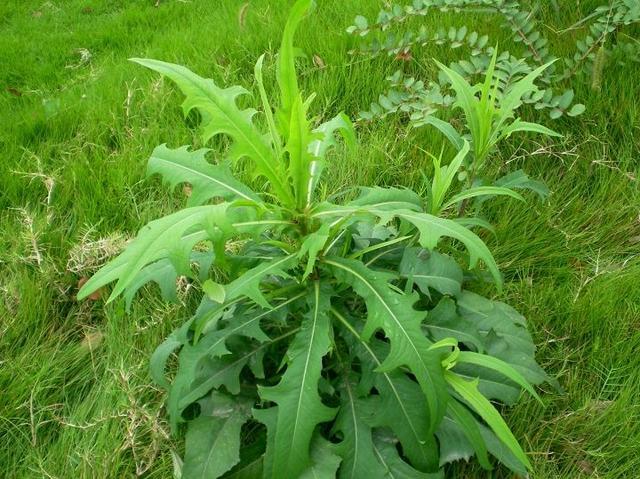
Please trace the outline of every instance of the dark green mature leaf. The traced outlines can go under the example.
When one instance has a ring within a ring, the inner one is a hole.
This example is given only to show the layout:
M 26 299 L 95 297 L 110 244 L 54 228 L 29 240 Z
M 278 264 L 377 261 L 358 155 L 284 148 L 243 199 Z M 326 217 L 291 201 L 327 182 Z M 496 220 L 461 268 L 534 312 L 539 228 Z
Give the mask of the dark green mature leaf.
M 335 257 L 325 258 L 324 263 L 330 267 L 334 275 L 341 281 L 352 286 L 355 292 L 364 299 L 367 309 L 367 319 L 362 336 L 367 341 L 376 330 L 382 329 L 390 341 L 390 352 L 379 369 L 386 372 L 402 366 L 408 366 L 415 375 L 427 399 L 430 416 L 430 430 L 433 431 L 444 414 L 448 397 L 443 377 L 440 351 L 428 349 L 432 344 L 425 336 L 421 329 L 421 324 L 426 314 L 413 309 L 413 305 L 417 300 L 417 295 L 403 295 L 390 288 L 389 281 L 395 279 L 393 275 L 368 269 L 359 261 Z
M 194 420 L 190 422 L 186 436 L 185 457 L 182 473 L 183 479 L 214 479 L 219 477 L 234 466 L 239 461 L 240 437 L 241 428 L 251 415 L 252 399 L 234 398 L 215 392 L 200 402 L 201 408 L 200 416 Z
M 374 449 L 378 459 L 388 472 L 385 477 L 391 479 L 444 479 L 444 475 L 442 471 L 431 473 L 426 473 L 418 471 L 405 462 L 399 455 L 394 443 L 393 439 L 383 432 L 378 432 L 374 437 Z
M 299 479 L 335 479 L 337 470 L 340 466 L 341 460 L 340 456 L 336 455 L 331 444 L 318 434 L 311 443 L 311 457 L 312 463 L 299 477 Z
M 543 201 L 549 194 L 549 190 L 547 186 L 540 181 L 530 179 L 524 172 L 523 170 L 517 170 L 502 177 L 495 181 L 494 185 L 498 186 L 516 189 L 527 189 L 536 193 Z
M 379 479 L 384 478 L 385 472 L 376 458 L 373 447 L 372 434 L 372 428 L 366 421 L 366 416 L 369 411 L 362 399 L 357 397 L 356 385 L 346 371 L 343 380 L 343 387 L 341 391 L 341 406 L 334 424 L 334 430 L 342 433 L 343 439 L 336 447 L 337 452 L 342 458 L 342 463 L 338 475 L 339 479 L 356 479 L 364 477 L 371 479 Z
M 253 219 L 254 214 L 250 209 L 230 208 L 228 202 L 215 205 L 209 205 L 187 208 L 151 222 L 139 231 L 137 236 L 119 256 L 100 269 L 81 289 L 78 294 L 78 299 L 82 299 L 101 287 L 115 280 L 118 281 L 108 300 L 112 301 L 130 285 L 145 266 L 161 259 L 168 258 L 178 273 L 189 276 L 193 276 L 190 263 L 191 251 L 196 244 L 204 240 L 210 240 L 216 243 L 222 242 L 234 233 L 233 220 L 241 218 Z
M 424 329 L 429 332 L 435 341 L 439 341 L 444 339 L 453 337 L 470 348 L 474 348 L 481 353 L 485 350 L 484 339 L 473 322 L 466 318 L 462 317 L 457 314 L 455 302 L 449 298 L 442 298 L 436 307 L 429 312 L 427 319 L 423 325 Z
M 172 188 L 181 183 L 188 183 L 193 187 L 187 202 L 187 206 L 199 206 L 214 198 L 219 197 L 229 201 L 237 199 L 241 199 L 254 203 L 261 203 L 260 197 L 249 188 L 233 177 L 229 169 L 222 165 L 213 165 L 206 160 L 205 155 L 209 150 L 205 148 L 189 152 L 189 147 L 185 146 L 175 149 L 168 149 L 164 143 L 155 148 L 149 161 L 147 171 L 149 175 L 158 174 L 162 175 L 165 182 Z
M 277 386 L 259 388 L 259 393 L 263 400 L 274 401 L 277 405 L 277 419 L 274 431 L 269 432 L 273 438 L 272 449 L 267 448 L 267 453 L 273 458 L 272 473 L 274 477 L 296 477 L 303 472 L 310 463 L 309 447 L 313 433 L 317 425 L 333 418 L 335 411 L 323 404 L 318 392 L 318 383 L 322 369 L 322 358 L 329 352 L 330 342 L 330 323 L 328 315 L 330 304 L 330 292 L 324 290 L 318 282 L 314 282 L 313 287 L 308 296 L 309 311 L 303 320 L 300 331 L 296 336 L 287 352 L 288 364 L 287 369 Z
M 254 163 L 255 176 L 264 176 L 269 182 L 277 197 L 288 205 L 292 203 L 291 191 L 284 181 L 283 166 L 275 156 L 271 146 L 265 139 L 264 135 L 253 124 L 252 119 L 256 111 L 252 109 L 240 110 L 236 104 L 238 96 L 249 93 L 243 88 L 238 86 L 221 89 L 210 79 L 204 79 L 182 66 L 156 60 L 135 58 L 131 60 L 166 76 L 176 83 L 186 97 L 182 105 L 185 115 L 196 108 L 202 116 L 201 133 L 204 143 L 219 134 L 225 134 L 235 140 L 229 152 L 231 159 L 236 161 L 248 156 Z
M 461 291 L 461 286 L 463 278 L 463 273 L 460 267 L 455 260 L 446 255 L 433 251 L 430 252 L 421 248 L 406 248 L 399 267 L 400 275 L 418 286 L 422 293 L 430 297 L 430 287 L 442 294 L 446 295 L 457 296 Z

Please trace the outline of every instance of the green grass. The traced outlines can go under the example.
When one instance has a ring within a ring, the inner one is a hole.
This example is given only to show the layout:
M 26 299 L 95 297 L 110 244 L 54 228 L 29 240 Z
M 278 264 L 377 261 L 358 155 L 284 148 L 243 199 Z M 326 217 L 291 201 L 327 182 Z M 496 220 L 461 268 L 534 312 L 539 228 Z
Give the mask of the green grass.
M 192 123 L 182 121 L 179 94 L 167 83 L 126 60 L 138 55 L 182 63 L 222 84 L 250 84 L 253 63 L 262 52 L 276 50 L 289 1 L 251 1 L 243 28 L 238 24 L 239 1 L 162 0 L 157 8 L 152 0 L 27 2 L 12 0 L 0 6 L 0 390 L 0 476 L 5 477 L 172 477 L 171 449 L 180 452 L 180 444 L 169 438 L 161 409 L 163 395 L 152 385 L 148 373 L 148 355 L 187 314 L 185 306 L 164 305 L 149 290 L 126 315 L 121 304 L 104 307 L 101 301 L 75 302 L 78 280 L 94 271 L 97 262 L 82 256 L 98 238 L 110 238 L 114 249 L 146 222 L 177 207 L 182 194 L 167 195 L 155 179 L 144 179 L 145 161 L 155 145 L 165 142 L 172 146 L 197 142 Z M 486 237 L 508 282 L 501 298 L 525 313 L 539 348 L 538 360 L 565 387 L 565 394 L 543 390 L 544 408 L 529 398 L 507 412 L 508 421 L 534 462 L 534 478 L 597 477 L 615 479 L 637 476 L 640 458 L 640 204 L 640 69 L 632 66 L 606 68 L 602 92 L 591 92 L 586 83 L 576 83 L 577 96 L 589 108 L 582 117 L 553 122 L 528 110 L 526 119 L 544 122 L 566 135 L 562 142 L 538 144 L 530 139 L 514 138 L 493 162 L 497 173 L 523 167 L 531 176 L 545 179 L 553 194 L 544 204 L 531 197 L 526 207 L 507 200 L 494 200 L 489 214 L 497 229 L 495 238 Z M 384 89 L 383 78 L 396 68 L 391 60 L 364 61 L 346 55 L 354 41 L 343 33 L 356 13 L 375 14 L 379 8 L 374 1 L 324 1 L 299 32 L 298 43 L 306 53 L 319 55 L 327 66 L 321 69 L 307 63 L 301 69 L 305 91 L 317 91 L 316 111 L 357 113 Z M 408 132 L 400 120 L 392 119 L 360 127 L 360 147 L 347 157 L 333 156 L 327 193 L 359 183 L 416 186 L 429 160 L 421 150 L 439 151 L 442 139 L 432 132 Z M 551 25 L 571 25 L 580 15 L 575 6 L 542 13 Z M 449 52 L 443 50 L 415 55 L 415 71 L 434 72 L 433 55 L 446 62 Z M 452 467 L 451 477 L 487 477 L 471 466 Z M 570 50 L 570 36 L 557 40 L 556 51 Z M 77 49 L 86 49 L 92 57 L 83 63 Z M 273 61 L 265 73 L 273 80 Z M 510 477 L 499 469 L 492 477 Z M 496 30 L 488 21 L 484 31 Z

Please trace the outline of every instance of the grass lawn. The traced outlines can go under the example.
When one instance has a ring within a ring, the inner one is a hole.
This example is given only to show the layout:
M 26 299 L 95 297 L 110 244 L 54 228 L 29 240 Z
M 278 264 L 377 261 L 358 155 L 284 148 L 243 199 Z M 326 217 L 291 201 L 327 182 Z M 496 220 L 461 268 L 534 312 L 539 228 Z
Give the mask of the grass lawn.
M 192 123 L 182 120 L 181 97 L 169 83 L 126 60 L 130 57 L 150 57 L 183 64 L 222 85 L 241 84 L 252 89 L 253 64 L 261 53 L 276 51 L 290 1 L 252 0 L 240 20 L 241 0 L 104 0 L 10 1 L 0 4 L 0 444 L 0 477 L 71 478 L 172 477 L 171 450 L 181 454 L 181 443 L 170 438 L 162 410 L 163 395 L 151 382 L 147 369 L 150 353 L 188 313 L 184 306 L 163 304 L 152 289 L 139 296 L 129 315 L 120 301 L 105 307 L 101 299 L 79 303 L 75 299 L 79 280 L 89 275 L 146 222 L 178 207 L 185 196 L 180 191 L 168 196 L 157 178 L 145 179 L 146 160 L 156 144 L 199 144 Z M 488 212 L 497 234 L 485 237 L 506 279 L 505 291 L 498 297 L 526 315 L 539 348 L 539 363 L 564 386 L 565 393 L 543 390 L 544 408 L 528 397 L 507 413 L 507 421 L 534 463 L 533 478 L 637 478 L 640 460 L 640 67 L 608 64 L 600 91 L 590 90 L 588 78 L 575 84 L 577 99 L 588 106 L 583 116 L 553 121 L 532 109 L 524 109 L 525 120 L 542 122 L 565 135 L 559 142 L 516 135 L 492 164 L 496 174 L 522 168 L 532 177 L 544 180 L 553 194 L 543 203 L 529 194 L 527 206 L 510 200 L 494 200 Z M 384 90 L 384 78 L 398 68 L 392 59 L 368 60 L 347 55 L 355 41 L 343 32 L 357 13 L 374 17 L 383 2 L 368 0 L 320 0 L 318 9 L 301 27 L 296 42 L 309 56 L 318 55 L 325 67 L 308 62 L 302 66 L 302 88 L 319 93 L 313 108 L 333 115 L 341 110 L 354 117 Z M 352 154 L 332 157 L 326 194 L 354 184 L 417 185 L 430 161 L 422 150 L 438 152 L 444 140 L 433 132 L 410 131 L 400 118 L 359 125 L 359 145 Z M 550 27 L 570 26 L 585 13 L 574 5 L 541 13 Z M 412 67 L 426 76 L 434 74 L 433 56 L 446 63 L 449 50 L 415 53 Z M 486 477 L 488 473 L 466 466 L 449 470 L 451 477 Z M 506 37 L 489 19 L 478 19 L 477 28 L 500 40 Z M 554 52 L 570 51 L 574 40 L 570 32 L 555 39 Z M 266 76 L 273 82 L 273 56 L 268 54 Z M 500 468 L 489 477 L 512 477 Z

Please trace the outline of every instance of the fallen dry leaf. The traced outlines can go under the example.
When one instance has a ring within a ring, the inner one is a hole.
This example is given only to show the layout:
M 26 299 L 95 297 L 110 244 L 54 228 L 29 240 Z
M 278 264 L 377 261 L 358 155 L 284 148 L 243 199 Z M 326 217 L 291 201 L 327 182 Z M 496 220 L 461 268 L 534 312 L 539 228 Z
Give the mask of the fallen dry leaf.
M 96 301 L 100 299 L 103 293 L 103 288 L 101 288 L 90 294 L 87 298 L 88 299 L 92 301 Z M 87 277 L 81 277 L 78 282 L 77 286 L 78 290 L 90 279 Z

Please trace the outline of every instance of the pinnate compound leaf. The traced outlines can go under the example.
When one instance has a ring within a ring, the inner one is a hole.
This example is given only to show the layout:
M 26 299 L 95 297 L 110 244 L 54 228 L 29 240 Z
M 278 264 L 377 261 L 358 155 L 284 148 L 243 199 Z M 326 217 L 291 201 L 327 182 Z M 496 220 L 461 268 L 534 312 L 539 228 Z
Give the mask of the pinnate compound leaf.
M 264 176 L 269 182 L 278 198 L 286 202 L 292 200 L 290 191 L 283 178 L 281 165 L 275 156 L 272 147 L 253 123 L 252 119 L 256 111 L 252 109 L 241 110 L 236 103 L 236 99 L 241 95 L 249 93 L 243 88 L 238 86 L 221 89 L 210 79 L 204 79 L 183 66 L 150 59 L 133 58 L 131 60 L 166 76 L 178 86 L 186 97 L 182 105 L 185 115 L 194 109 L 198 110 L 202 118 L 201 127 L 201 135 L 205 143 L 218 134 L 226 134 L 234 140 L 229 153 L 233 162 L 247 157 L 253 160 L 255 176 Z
M 232 222 L 233 217 L 253 216 L 249 208 L 230 208 L 228 203 L 200 206 L 187 208 L 151 222 L 141 229 L 137 236 L 119 256 L 100 269 L 81 289 L 78 294 L 78 299 L 82 299 L 104 285 L 116 280 L 118 280 L 108 300 L 112 301 L 130 285 L 145 266 L 161 259 L 168 258 L 178 273 L 189 276 L 194 276 L 190 262 L 191 252 L 194 246 L 201 241 L 208 240 L 218 244 L 222 243 L 235 232 Z
M 200 401 L 201 409 L 200 416 L 189 423 L 185 447 L 186 453 L 182 473 L 183 479 L 214 479 L 221 476 L 239 462 L 240 437 L 241 427 L 250 418 L 252 401 L 238 397 L 232 398 L 219 393 L 212 393 L 210 397 Z
M 249 188 L 233 177 L 229 169 L 225 166 L 211 164 L 204 158 L 209 149 L 201 149 L 190 152 L 188 145 L 172 150 L 164 144 L 155 148 L 149 161 L 147 171 L 148 175 L 160 174 L 171 189 L 181 183 L 189 183 L 193 188 L 187 202 L 187 206 L 199 206 L 216 197 L 229 201 L 237 199 L 241 199 L 254 203 L 261 203 L 260 198 Z
M 322 366 L 322 358 L 328 353 L 330 346 L 330 323 L 328 314 L 330 306 L 330 292 L 326 290 L 316 281 L 308 295 L 308 312 L 303 319 L 300 331 L 296 335 L 287 352 L 287 368 L 280 381 L 276 386 L 259 388 L 261 399 L 276 402 L 277 419 L 274 424 L 267 424 L 268 440 L 267 455 L 273 459 L 269 469 L 272 478 L 297 477 L 305 471 L 311 460 L 309 454 L 311 440 L 316 426 L 333 418 L 335 411 L 322 403 L 318 390 L 318 382 L 321 376 Z
M 369 340 L 375 331 L 382 329 L 390 341 L 390 352 L 378 370 L 386 372 L 402 366 L 407 366 L 416 377 L 427 400 L 430 417 L 430 430 L 432 433 L 444 414 L 448 397 L 441 364 L 441 353 L 436 350 L 430 350 L 431 343 L 422 332 L 421 324 L 427 313 L 414 310 L 413 305 L 417 300 L 417 294 L 406 295 L 398 293 L 390 288 L 389 281 L 395 277 L 390 274 L 371 270 L 359 261 L 335 257 L 331 257 L 324 260 L 338 280 L 350 285 L 359 296 L 363 298 L 367 307 L 367 320 L 362 334 L 364 341 Z

